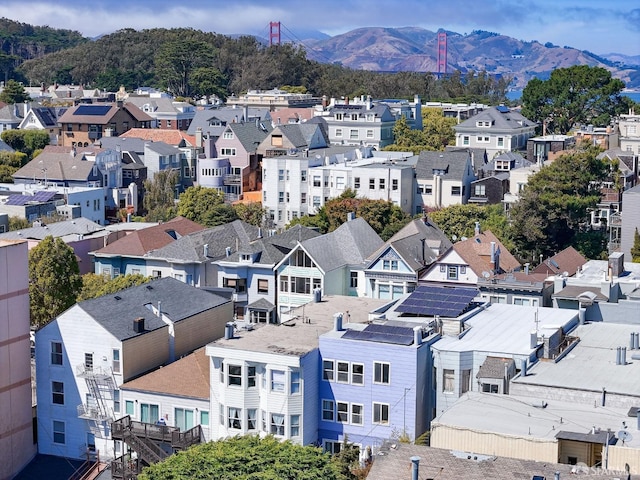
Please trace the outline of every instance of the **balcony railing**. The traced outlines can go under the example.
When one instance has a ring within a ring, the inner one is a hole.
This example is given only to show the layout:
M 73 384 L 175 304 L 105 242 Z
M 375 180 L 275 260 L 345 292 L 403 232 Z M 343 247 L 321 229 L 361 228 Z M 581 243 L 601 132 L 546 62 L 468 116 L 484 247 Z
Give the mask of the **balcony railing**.
M 88 377 L 97 378 L 110 378 L 113 374 L 111 368 L 108 367 L 106 368 L 94 366 L 89 366 L 84 363 L 76 366 L 76 376 L 84 378 Z
M 240 185 L 242 180 L 242 179 L 241 175 L 235 174 L 227 174 L 229 175 L 224 175 L 223 179 L 223 183 L 225 186 L 236 185 Z
M 101 411 L 97 406 L 90 406 L 85 404 L 81 404 L 77 406 L 77 414 L 78 418 L 99 421 L 106 421 L 111 419 L 110 415 L 106 413 Z

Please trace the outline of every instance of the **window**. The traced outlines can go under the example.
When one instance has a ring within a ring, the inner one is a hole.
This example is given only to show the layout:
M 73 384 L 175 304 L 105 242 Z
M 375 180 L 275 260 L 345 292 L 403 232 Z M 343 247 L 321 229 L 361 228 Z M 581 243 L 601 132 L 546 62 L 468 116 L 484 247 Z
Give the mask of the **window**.
M 375 178 L 370 178 L 369 181 L 369 189 L 371 190 L 375 189 Z
M 373 405 L 373 423 L 380 424 L 389 424 L 389 405 L 387 404 L 378 403 L 374 402 Z
M 343 113 L 336 113 L 335 115 L 335 119 L 340 121 L 343 120 Z
M 476 141 L 479 143 L 489 143 L 490 141 L 490 140 L 489 136 L 477 136 L 477 137 Z
M 63 363 L 62 342 L 51 342 L 51 365 L 62 365 Z
M 307 171 L 305 170 L 301 170 L 301 182 L 307 182 Z
M 497 146 L 500 147 L 504 147 L 504 137 L 497 137 Z
M 351 404 L 351 423 L 357 425 L 363 425 L 363 405 L 357 404 Z
M 117 349 L 113 349 L 112 352 L 112 369 L 114 373 L 120 373 L 120 351 Z
M 290 192 L 286 192 L 286 203 L 289 203 L 290 201 Z
M 236 156 L 236 149 L 234 148 L 221 148 L 221 156 Z
M 300 435 L 300 415 L 291 415 L 290 418 L 290 436 L 292 437 L 296 437 Z
M 337 128 L 335 133 L 336 137 L 341 137 L 343 136 L 343 132 L 341 128 Z
M 120 397 L 120 390 L 114 390 L 113 393 L 113 411 L 119 413 L 120 411 L 121 406 Z
M 356 113 L 351 113 L 350 118 L 353 121 L 357 121 L 358 119 L 358 114 Z
M 242 429 L 242 409 L 234 407 L 228 407 L 228 428 L 234 429 L 238 429 L 238 430 Z
M 448 369 L 444 369 L 443 372 L 443 392 L 448 393 L 453 393 L 454 391 L 454 370 Z
M 385 179 L 384 178 L 380 178 L 379 181 L 379 188 L 380 190 L 384 190 L 386 187 Z
M 458 270 L 457 266 L 449 266 L 447 270 L 447 278 L 451 280 L 454 280 L 458 278 Z
M 158 421 L 159 417 L 159 409 L 158 405 L 142 403 L 140 405 L 140 416 L 141 422 L 146 423 L 154 423 L 154 424 Z
M 90 372 L 94 371 L 93 370 L 93 353 L 85 353 L 85 358 L 84 365 L 85 371 Z
M 349 404 L 346 402 L 337 402 L 337 421 L 341 423 L 348 423 L 349 419 Z
M 485 196 L 485 185 L 476 185 L 474 186 L 475 192 L 475 196 Z
M 271 370 L 271 391 L 276 392 L 285 392 L 285 372 L 280 370 Z
M 66 444 L 65 433 L 65 422 L 53 420 L 53 442 L 57 444 Z
M 398 270 L 398 261 L 396 260 L 383 260 L 383 269 L 386 270 Z
M 280 279 L 280 291 L 283 292 L 288 292 L 289 290 L 289 277 L 287 276 L 281 276 Z
M 174 411 L 175 425 L 173 426 L 180 428 L 182 432 L 188 430 L 194 427 L 194 411 L 192 410 L 180 408 L 175 408 Z
M 350 272 L 350 288 L 357 288 L 358 286 L 358 272 Z
M 482 392 L 487 393 L 492 393 L 496 394 L 499 393 L 498 385 L 496 384 L 491 384 L 483 383 L 482 386 Z
M 364 365 L 357 363 L 351 363 L 351 384 L 362 385 L 364 384 Z
M 284 436 L 284 414 L 277 414 L 271 413 L 270 434 Z
M 321 176 L 319 175 L 314 175 L 313 178 L 313 186 L 316 187 L 321 187 Z
M 126 400 L 125 403 L 125 413 L 128 415 L 133 416 L 135 413 L 134 406 L 134 402 L 131 400 Z
M 323 360 L 323 379 L 329 381 L 333 381 L 334 379 L 334 361 L 332 360 Z
M 457 196 L 461 195 L 461 186 L 457 185 L 459 186 L 452 186 L 451 189 L 451 195 L 455 195 Z
M 337 382 L 342 383 L 348 383 L 349 381 L 349 364 L 348 362 L 344 362 L 338 361 L 337 364 Z
M 513 300 L 513 304 L 515 305 L 534 306 L 538 306 L 538 299 L 534 298 L 514 297 Z
M 342 443 L 338 441 L 333 441 L 325 440 L 323 449 L 324 453 L 328 453 L 332 455 L 336 455 L 339 454 L 342 449 Z
M 200 425 L 207 427 L 209 426 L 209 412 L 207 411 L 201 411 L 200 414 Z
M 301 205 L 306 205 L 307 201 L 307 194 L 306 192 L 302 192 L 301 194 L 300 201 Z
M 246 279 L 232 278 L 223 278 L 223 286 L 226 288 L 231 288 L 237 293 L 246 292 Z
M 284 203 L 284 192 L 280 191 L 278 195 L 278 203 Z
M 374 136 L 374 131 L 371 129 L 367 129 L 366 133 L 366 137 L 369 138 L 373 138 Z
M 390 364 L 381 362 L 374 362 L 374 383 L 379 384 L 390 384 Z
M 341 176 L 337 177 L 336 178 L 336 188 L 339 189 L 344 189 L 345 187 L 345 178 Z
M 320 207 L 321 199 L 320 201 L 320 196 L 313 196 L 313 206 L 317 208 Z
M 461 379 L 461 394 L 468 392 L 471 388 L 471 370 L 469 369 L 464 369 L 466 370 L 462 370 Z
M 291 388 L 290 393 L 292 394 L 296 394 L 300 393 L 300 372 L 298 371 L 292 371 L 290 375 L 290 380 Z
M 392 179 L 392 190 L 398 190 L 398 179 Z
M 223 139 L 234 139 L 234 135 L 233 131 L 227 130 L 223 133 Z
M 228 385 L 242 386 L 242 367 L 237 365 L 228 365 L 228 370 L 227 374 L 228 380 Z
M 322 420 L 327 421 L 334 421 L 334 402 L 331 400 L 322 400 Z
M 52 381 L 52 404 L 64 405 L 64 383 L 62 382 Z
M 329 176 L 324 176 L 324 188 L 329 187 Z
M 470 136 L 463 136 L 463 140 L 462 144 L 465 145 L 469 145 L 470 138 L 468 137 Z
M 278 172 L 278 180 L 280 181 L 284 181 L 284 169 L 279 169 Z
M 360 187 L 360 177 L 355 177 L 354 180 L 354 188 L 359 189 Z
M 253 408 L 254 409 L 247 409 L 247 430 L 257 430 L 257 409 Z

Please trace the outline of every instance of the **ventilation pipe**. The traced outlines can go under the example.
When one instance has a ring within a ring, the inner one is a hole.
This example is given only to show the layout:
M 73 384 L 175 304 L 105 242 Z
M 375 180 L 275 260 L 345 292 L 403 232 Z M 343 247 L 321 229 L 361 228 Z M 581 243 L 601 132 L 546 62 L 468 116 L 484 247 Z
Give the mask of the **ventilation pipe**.
M 225 337 L 224 335 L 225 340 L 233 339 L 234 335 L 234 327 L 233 323 L 229 322 L 225 324 Z
M 412 456 L 410 459 L 412 463 L 412 480 L 419 480 L 419 463 L 421 458 L 418 456 Z
M 631 332 L 633 333 L 630 333 L 630 337 L 629 348 L 631 350 L 635 349 L 635 333 Z
M 418 346 L 422 344 L 422 328 L 418 326 L 414 328 L 414 343 L 417 347 Z
M 606 390 L 604 386 L 602 389 L 601 403 L 601 407 L 602 405 L 604 407 L 606 403 Z
M 343 330 L 342 322 L 343 318 L 343 314 L 341 313 L 335 313 L 334 316 L 334 330 L 338 332 Z
M 621 363 L 621 347 L 617 347 L 616 352 L 616 365 L 620 365 Z
M 554 480 L 560 480 L 560 472 L 558 471 L 556 471 L 554 475 Z
M 203 247 L 203 254 L 205 258 L 209 256 L 209 244 L 204 244 Z
M 532 331 L 531 333 L 530 331 L 530 349 L 534 349 L 537 348 L 538 342 L 537 336 L 537 332 L 536 331 Z
M 625 347 L 621 347 L 621 351 L 620 364 L 622 365 L 626 365 L 626 356 L 627 348 Z
M 636 349 L 636 350 L 640 349 L 640 333 L 638 332 L 637 331 L 634 335 L 634 349 Z
M 521 363 L 521 377 L 526 377 L 527 375 L 527 361 L 525 358 Z

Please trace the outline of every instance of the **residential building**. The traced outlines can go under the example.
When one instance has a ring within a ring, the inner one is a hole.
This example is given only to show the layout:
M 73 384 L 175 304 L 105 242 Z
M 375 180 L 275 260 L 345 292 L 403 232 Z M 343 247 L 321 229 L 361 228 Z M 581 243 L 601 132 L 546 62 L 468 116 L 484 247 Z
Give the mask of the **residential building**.
M 458 151 L 467 152 L 471 156 L 471 160 L 474 172 L 478 177 L 483 177 L 483 168 L 484 170 L 489 162 L 487 156 L 487 152 L 485 148 L 479 148 L 463 147 L 451 146 L 447 145 L 449 146 L 445 146 L 445 151 Z
M 95 267 L 95 273 L 105 275 L 111 278 L 121 275 L 132 274 L 140 274 L 155 277 L 162 277 L 162 272 L 146 268 L 146 255 L 167 245 L 187 234 L 203 230 L 204 227 L 183 217 L 176 217 L 170 221 L 154 226 L 135 231 L 93 252 Z
M 58 145 L 58 141 L 62 131 L 59 125 L 59 119 L 66 111 L 68 107 L 44 107 L 30 103 L 28 108 L 18 128 L 22 130 L 46 130 L 49 134 L 51 145 Z
M 7 130 L 18 128 L 23 119 L 24 113 L 24 106 L 27 104 L 5 104 L 0 101 L 0 133 Z
M 262 236 L 263 230 L 259 229 L 254 241 L 247 242 L 243 237 L 242 242 L 218 242 L 221 247 L 226 245 L 224 256 L 221 251 L 213 260 L 213 264 L 218 276 L 216 285 L 233 289 L 233 294 L 235 309 L 235 318 L 250 323 L 276 323 L 278 319 L 276 313 L 276 277 L 274 271 L 274 266 L 300 242 L 319 236 L 318 232 L 300 225 L 296 225 L 280 233 L 273 233 L 272 229 L 269 236 Z
M 502 204 L 505 195 L 509 190 L 509 173 L 497 173 L 497 174 L 475 180 L 470 184 L 470 197 L 467 202 L 481 205 L 489 205 Z
M 226 104 L 233 107 L 236 106 L 241 107 L 245 106 L 250 107 L 265 107 L 272 111 L 280 107 L 311 107 L 321 103 L 321 99 L 310 94 L 306 93 L 291 93 L 275 88 L 271 90 L 249 90 L 246 94 L 242 94 L 238 96 L 232 95 L 226 99 Z
M 487 156 L 490 160 L 497 154 L 510 151 L 526 149 L 528 139 L 535 134 L 536 124 L 523 116 L 520 112 L 501 105 L 497 107 L 490 107 L 453 127 L 456 133 L 456 147 L 486 148 Z
M 634 245 L 635 232 L 640 230 L 640 184 L 627 190 L 622 193 L 622 211 L 620 215 L 621 224 L 620 239 L 620 251 L 625 254 L 626 258 L 631 259 L 631 249 Z
M 118 136 L 132 128 L 150 128 L 153 119 L 134 105 L 118 103 L 94 103 L 88 104 L 84 103 L 70 107 L 58 118 L 62 131 L 60 145 L 75 147 L 87 147 L 104 136 Z
M 491 278 L 495 275 L 515 271 L 520 268 L 520 264 L 490 230 L 480 232 L 477 225 L 474 237 L 461 240 L 453 244 L 451 248 L 437 259 L 419 278 L 420 283 L 427 282 L 450 283 L 472 285 L 477 285 L 479 278 Z
M 34 435 L 34 426 L 31 377 L 29 293 L 27 243 L 21 240 L 11 241 L 0 239 L 0 358 L 2 358 L 2 375 L 0 375 L 0 416 L 3 420 L 0 424 L 0 479 L 12 479 L 29 463 L 36 453 L 36 439 Z
M 527 142 L 527 149 L 526 156 L 529 161 L 540 165 L 549 160 L 555 160 L 558 156 L 575 147 L 576 143 L 576 137 L 572 135 L 546 135 L 544 136 L 529 138 Z
M 197 289 L 171 278 L 164 278 L 112 294 L 78 303 L 64 312 L 36 333 L 36 364 L 38 407 L 38 448 L 40 453 L 71 458 L 86 458 L 86 454 L 100 452 L 100 459 L 113 459 L 126 453 L 111 439 L 112 421 L 125 415 L 132 416 L 146 424 L 153 424 L 159 419 L 160 411 L 157 404 L 146 403 L 130 398 L 126 403 L 119 388 L 123 384 L 162 365 L 166 365 L 222 336 L 226 322 L 231 318 L 232 306 L 230 301 L 214 294 Z
M 530 164 L 532 165 L 515 168 L 509 172 L 510 179 L 509 180 L 509 192 L 504 194 L 504 205 L 507 215 L 511 206 L 519 200 L 521 191 L 528 182 L 529 177 L 540 171 L 541 166 L 537 164 Z
M 306 123 L 304 124 L 290 124 L 277 126 L 267 134 L 260 144 L 257 149 L 257 153 L 265 157 L 276 157 L 315 149 L 324 148 L 328 146 L 319 123 Z
M 168 129 L 173 129 L 186 131 L 195 115 L 196 109 L 193 105 L 182 101 L 176 101 L 170 98 L 158 95 L 144 96 L 137 96 L 129 95 L 124 103 L 134 105 L 153 119 L 151 128 Z
M 640 155 L 640 115 L 636 114 L 634 110 L 630 110 L 628 114 L 620 115 L 618 120 L 619 138 L 619 145 L 622 150 L 636 155 Z
M 458 123 L 476 115 L 487 108 L 487 105 L 474 103 L 467 104 L 461 103 L 456 104 L 448 102 L 423 102 L 423 108 L 430 108 L 442 110 L 444 116 L 448 118 L 457 118 Z
M 171 145 L 161 142 L 146 142 L 144 149 L 144 164 L 147 170 L 147 178 L 152 181 L 157 173 L 164 171 L 174 171 L 178 173 L 178 183 L 176 186 L 176 198 L 184 188 L 182 185 L 182 173 L 183 155 L 180 149 Z
M 271 124 L 274 128 L 279 125 L 286 124 L 295 124 L 304 123 L 312 119 L 314 116 L 315 109 L 312 107 L 280 107 L 271 113 Z
M 365 296 L 384 299 L 397 299 L 414 290 L 417 285 L 420 274 L 432 263 L 453 245 L 441 230 L 426 218 L 422 219 L 414 219 L 387 241 L 367 259 L 368 265 L 364 272 L 353 271 L 350 283 L 351 291 L 358 296 Z
M 359 447 L 361 452 L 369 451 L 376 455 L 384 441 L 396 435 L 402 435 L 413 441 L 428 429 L 431 411 L 434 407 L 432 390 L 431 346 L 441 337 L 432 325 L 413 322 L 379 321 L 370 324 L 348 323 L 352 314 L 351 310 L 334 314 L 335 325 L 332 330 L 321 335 L 319 339 L 319 349 L 322 362 L 321 380 L 319 384 L 319 401 L 317 405 L 319 421 L 318 439 L 326 452 L 338 453 L 346 440 Z
M 422 213 L 427 208 L 441 208 L 456 204 L 466 204 L 471 195 L 470 189 L 471 183 L 476 179 L 471 162 L 470 152 L 461 151 L 450 151 L 440 152 L 422 151 L 416 165 L 416 175 L 417 191 L 415 197 L 415 214 Z
M 548 276 L 543 273 L 534 273 L 530 272 L 526 264 L 524 271 L 507 273 L 495 275 L 488 278 L 480 277 L 477 282 L 477 286 L 480 291 L 480 298 L 492 303 L 498 303 L 531 306 L 536 306 L 553 307 L 552 297 L 554 290 L 554 286 L 553 281 L 548 281 Z
M 588 260 L 574 248 L 570 246 L 558 253 L 546 259 L 532 270 L 535 273 L 541 273 L 548 276 L 557 275 L 574 276 Z
M 513 170 L 534 164 L 526 159 L 516 152 L 505 152 L 495 156 L 495 157 L 483 165 L 476 171 L 479 178 L 496 175 L 502 173 L 509 173 Z
M 205 139 L 217 139 L 222 133 L 226 126 L 235 123 L 261 123 L 266 126 L 271 124 L 270 108 L 266 107 L 240 107 L 236 105 L 211 108 L 205 108 L 201 110 L 197 110 L 187 132 L 190 135 L 196 135 L 199 130 Z
M 353 292 L 351 282 L 354 272 L 363 271 L 366 267 L 366 259 L 384 243 L 363 218 L 353 218 L 344 223 L 334 231 L 318 237 L 308 239 L 298 244 L 275 266 L 277 291 L 276 303 L 280 320 L 287 319 L 291 309 L 309 302 L 320 295 L 347 295 Z
M 592 125 L 581 125 L 579 129 L 572 132 L 571 133 L 575 136 L 577 145 L 578 144 L 586 142 L 592 145 L 597 146 L 605 150 L 616 147 L 620 145 L 619 134 L 618 130 L 610 126 L 604 127 L 595 127 Z
M 335 296 L 325 296 L 322 303 L 310 303 L 303 308 L 297 309 L 292 320 L 279 325 L 263 324 L 234 328 L 231 323 L 225 337 L 207 345 L 206 352 L 210 359 L 211 388 L 210 425 L 211 438 L 215 440 L 235 435 L 256 434 L 263 436 L 271 434 L 277 438 L 290 440 L 299 445 L 315 444 L 319 439 L 319 426 L 321 421 L 320 398 L 321 361 L 319 351 L 319 336 L 333 328 L 334 320 L 330 312 L 352 310 L 351 323 L 363 323 L 372 319 L 374 314 L 370 313 L 385 304 L 381 300 Z

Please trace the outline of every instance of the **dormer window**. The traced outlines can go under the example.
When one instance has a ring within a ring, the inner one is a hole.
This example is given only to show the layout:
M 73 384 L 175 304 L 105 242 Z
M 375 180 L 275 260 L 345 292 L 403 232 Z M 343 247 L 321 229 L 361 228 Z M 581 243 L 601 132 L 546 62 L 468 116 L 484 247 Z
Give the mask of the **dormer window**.
M 226 130 L 223 134 L 223 138 L 226 139 L 234 139 L 234 135 L 233 131 L 229 130 Z
M 339 121 L 342 121 L 343 119 L 343 113 L 336 113 L 335 115 L 335 119 Z
M 251 254 L 245 253 L 240 253 L 239 256 L 241 262 L 250 262 L 251 260 Z
M 352 121 L 357 121 L 358 119 L 358 114 L 356 113 L 352 113 L 350 118 L 351 118 Z

